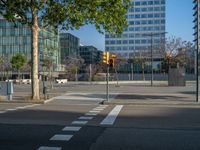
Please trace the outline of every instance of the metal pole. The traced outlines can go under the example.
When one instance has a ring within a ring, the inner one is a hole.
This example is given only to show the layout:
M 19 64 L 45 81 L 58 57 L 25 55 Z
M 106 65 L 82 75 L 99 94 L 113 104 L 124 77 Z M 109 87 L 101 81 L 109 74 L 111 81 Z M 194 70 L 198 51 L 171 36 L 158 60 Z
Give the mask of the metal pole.
M 198 55 L 199 51 L 199 4 L 198 0 L 197 1 L 197 43 L 196 58 L 196 102 L 200 101 L 199 100 L 198 98 L 199 94 L 199 77 L 198 79 L 199 73 L 198 67 L 199 65 L 198 61 L 199 57 Z
M 151 86 L 153 86 L 153 33 L 151 33 Z
M 77 70 L 77 66 L 76 68 L 75 72 L 76 70 L 75 75 L 75 81 L 77 82 L 78 81 L 78 77 L 77 73 L 78 71 Z
M 107 65 L 107 69 L 106 80 L 107 84 L 106 82 L 106 99 L 109 103 L 109 65 Z
M 89 76 L 90 80 L 89 78 L 91 84 L 92 80 L 92 67 L 90 63 L 89 68 Z
M 131 80 L 133 80 L 133 63 L 131 63 Z

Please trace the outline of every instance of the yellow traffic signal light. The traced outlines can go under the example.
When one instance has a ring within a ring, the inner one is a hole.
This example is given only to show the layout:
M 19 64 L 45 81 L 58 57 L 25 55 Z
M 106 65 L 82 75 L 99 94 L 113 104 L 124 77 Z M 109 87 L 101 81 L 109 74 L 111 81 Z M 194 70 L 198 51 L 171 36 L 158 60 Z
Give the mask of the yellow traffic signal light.
M 103 63 L 105 64 L 109 64 L 109 52 L 103 52 Z
M 112 58 L 115 59 L 118 57 L 114 54 L 112 54 Z

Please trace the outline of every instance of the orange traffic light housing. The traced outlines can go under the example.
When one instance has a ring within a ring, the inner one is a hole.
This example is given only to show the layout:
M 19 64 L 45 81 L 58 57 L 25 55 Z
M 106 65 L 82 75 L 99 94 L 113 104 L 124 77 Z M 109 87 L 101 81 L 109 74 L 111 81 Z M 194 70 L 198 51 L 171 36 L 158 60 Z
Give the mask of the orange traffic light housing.
M 109 52 L 103 52 L 103 63 L 108 65 L 109 63 Z

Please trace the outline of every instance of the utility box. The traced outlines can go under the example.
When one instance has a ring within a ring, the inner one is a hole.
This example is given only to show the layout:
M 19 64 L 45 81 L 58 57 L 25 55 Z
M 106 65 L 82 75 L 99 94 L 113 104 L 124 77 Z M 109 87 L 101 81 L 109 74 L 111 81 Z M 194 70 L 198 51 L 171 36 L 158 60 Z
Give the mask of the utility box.
M 185 76 L 185 68 L 169 68 L 168 77 L 168 86 L 184 86 L 186 85 Z
M 7 82 L 1 81 L 0 84 L 0 95 L 5 96 L 7 96 Z
M 7 84 L 7 95 L 12 95 L 13 93 L 13 82 L 12 81 L 8 81 Z
M 0 96 L 5 96 L 6 98 L 6 95 L 8 100 L 12 100 L 12 95 L 14 91 L 13 90 L 13 81 L 8 81 L 10 80 L 7 81 L 3 82 L 5 81 L 0 82 Z

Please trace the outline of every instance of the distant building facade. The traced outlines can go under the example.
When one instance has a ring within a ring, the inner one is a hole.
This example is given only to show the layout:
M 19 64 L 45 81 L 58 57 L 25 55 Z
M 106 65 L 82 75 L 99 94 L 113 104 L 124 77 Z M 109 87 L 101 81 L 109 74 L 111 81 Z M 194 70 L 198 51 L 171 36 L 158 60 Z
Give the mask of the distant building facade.
M 194 15 L 193 13 L 194 19 L 194 40 L 196 43 L 198 39 L 199 40 L 200 39 L 196 36 L 199 35 L 200 35 L 200 3 L 199 5 L 200 1 L 200 0 L 193 0 L 194 6 L 193 11 L 194 9 Z
M 198 66 L 200 66 L 200 58 L 199 47 L 198 49 L 197 45 L 200 45 L 200 37 L 199 39 L 200 35 L 200 0 L 193 0 L 194 7 L 193 8 L 194 12 L 193 17 L 194 15 L 194 22 L 193 20 L 194 24 L 194 35 L 195 49 L 198 50 Z M 197 53 L 195 53 L 195 65 L 196 67 L 197 65 Z M 197 72 L 197 68 L 195 67 L 195 75 Z
M 156 59 L 164 57 L 159 53 L 160 49 L 164 50 L 165 38 L 165 4 L 166 0 L 131 0 L 133 7 L 131 7 L 128 11 L 127 15 L 126 15 L 129 26 L 124 30 L 123 34 L 119 35 L 114 35 L 106 33 L 105 36 L 105 50 L 121 55 L 122 57 L 129 58 L 133 58 L 135 53 L 141 53 L 141 54 L 145 53 L 145 55 L 150 55 L 151 45 L 153 48 L 153 58 Z
M 31 58 L 31 50 L 32 52 L 31 45 L 31 37 L 32 32 L 30 27 L 26 25 L 16 22 L 15 24 L 11 22 L 9 22 L 1 17 L 0 20 L 0 56 L 5 57 L 7 57 L 10 61 L 11 57 L 17 53 L 21 53 L 25 55 L 28 60 L 32 59 Z M 45 53 L 44 55 L 44 51 L 50 49 L 55 49 L 55 50 L 51 56 L 53 60 L 54 66 L 54 70 L 58 70 L 60 63 L 60 51 L 58 45 L 58 40 L 59 42 L 57 31 L 54 29 L 49 29 L 40 30 L 38 39 L 39 59 L 40 64 L 41 64 L 40 60 L 44 59 L 46 57 L 50 57 Z
M 87 65 L 91 64 L 95 64 L 99 62 L 100 61 L 102 56 L 102 52 L 97 49 L 96 47 L 92 46 L 80 46 L 79 52 L 81 57 L 84 59 L 84 63 Z
M 61 58 L 61 59 L 64 64 L 64 60 L 67 58 L 65 57 L 74 57 L 79 56 L 79 51 L 80 39 L 77 37 L 69 33 L 60 33 L 59 36 L 60 42 Z

